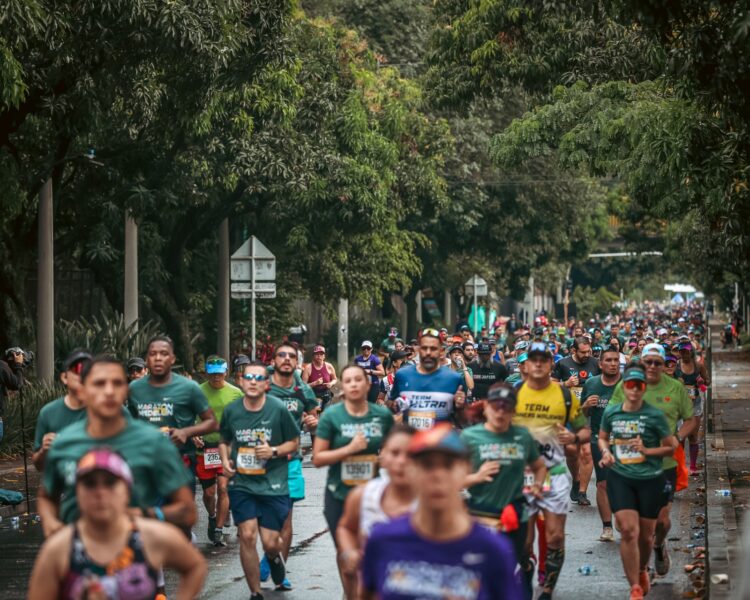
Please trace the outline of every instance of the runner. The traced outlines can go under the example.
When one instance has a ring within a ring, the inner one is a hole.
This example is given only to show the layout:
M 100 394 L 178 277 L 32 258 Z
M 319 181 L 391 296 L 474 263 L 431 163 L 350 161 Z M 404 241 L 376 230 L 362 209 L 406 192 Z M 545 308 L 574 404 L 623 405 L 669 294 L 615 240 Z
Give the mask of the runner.
M 194 439 L 198 449 L 196 459 L 196 472 L 203 491 L 203 501 L 208 514 L 208 538 L 216 546 L 226 546 L 223 529 L 226 524 L 229 511 L 229 502 L 227 490 L 227 480 L 223 473 L 219 451 L 220 434 L 216 431 Z M 221 357 L 214 355 L 206 359 L 206 372 L 208 379 L 200 387 L 208 402 L 209 407 L 219 422 L 225 408 L 238 398 L 243 397 L 243 391 L 225 380 L 228 367 L 226 361 Z
M 695 430 L 696 424 L 692 416 L 692 404 L 683 385 L 679 382 L 663 374 L 665 359 L 665 353 L 663 347 L 657 343 L 644 346 L 640 363 L 645 367 L 647 388 L 644 397 L 645 402 L 663 412 L 669 425 L 670 433 L 675 434 L 679 444 L 683 444 L 686 437 Z M 663 576 L 669 571 L 671 562 L 665 542 L 671 526 L 671 507 L 676 487 L 676 460 L 671 456 L 664 456 L 663 467 L 665 479 L 665 503 L 659 514 L 655 531 L 654 548 L 655 570 L 658 575 Z M 613 394 L 610 404 L 622 403 L 625 397 L 621 382 Z M 678 431 L 677 424 L 680 419 L 684 421 Z
M 301 431 L 304 426 L 310 433 L 314 442 L 314 433 L 318 423 L 319 406 L 314 391 L 310 386 L 296 378 L 296 359 L 290 348 L 285 342 L 276 348 L 268 396 L 282 401 L 293 418 L 297 427 Z M 293 504 L 305 498 L 305 483 L 302 470 L 302 455 L 299 449 L 287 456 L 289 497 L 291 502 L 289 512 L 281 530 L 282 544 L 282 555 L 286 563 L 290 550 L 293 532 Z M 271 573 L 268 558 L 264 555 L 260 567 L 260 577 L 262 582 L 266 581 Z M 287 577 L 277 586 L 277 590 L 286 591 L 293 589 Z
M 406 352 L 395 350 L 386 360 L 385 366 L 386 372 L 386 376 L 381 380 L 377 403 L 381 405 L 388 404 L 390 409 L 393 404 L 388 398 L 395 379 L 395 374 L 405 363 L 407 356 Z
M 389 331 L 388 335 L 381 343 L 379 347 L 379 354 L 381 359 L 383 359 L 395 350 L 397 349 L 395 344 L 399 341 L 403 341 L 398 339 L 398 331 L 396 327 L 391 327 Z
M 220 428 L 221 438 L 219 448 L 224 471 L 230 479 L 228 484 L 230 505 L 234 522 L 238 528 L 241 564 L 253 600 L 261 600 L 259 562 L 256 546 L 259 534 L 268 561 L 274 585 L 281 586 L 286 576 L 281 530 L 291 508 L 289 494 L 287 456 L 296 453 L 299 443 L 299 430 L 290 412 L 283 402 L 266 394 L 269 386 L 266 366 L 261 361 L 244 366 L 242 383 L 243 397 L 236 400 L 224 409 Z M 281 353 L 295 354 L 287 343 L 276 349 L 277 356 Z
M 312 387 L 315 396 L 318 400 L 321 410 L 324 410 L 331 401 L 333 397 L 331 389 L 338 381 L 336 375 L 335 369 L 332 364 L 326 361 L 326 350 L 324 346 L 320 345 L 316 345 L 313 350 L 313 361 L 304 368 L 302 375 L 302 381 Z
M 695 421 L 695 429 L 689 436 L 690 475 L 698 475 L 697 458 L 699 450 L 699 443 L 698 434 L 704 409 L 703 395 L 706 388 L 710 383 L 710 378 L 704 363 L 698 364 L 695 357 L 695 348 L 689 340 L 679 344 L 678 349 L 680 356 L 678 368 L 674 377 L 683 383 L 693 404 L 693 417 Z
M 176 359 L 173 342 L 168 336 L 159 335 L 151 339 L 147 346 L 147 363 L 149 372 L 147 376 L 132 382 L 129 387 L 130 398 L 137 408 L 140 418 L 160 428 L 175 444 L 193 476 L 191 491 L 195 488 L 196 449 L 192 438 L 218 431 L 218 423 L 199 385 L 187 378 L 171 371 Z M 196 423 L 199 416 L 200 422 Z
M 602 418 L 598 444 L 601 454 L 600 467 L 610 467 L 607 477 L 607 493 L 621 533 L 620 552 L 625 573 L 631 587 L 630 600 L 641 600 L 650 590 L 650 579 L 647 570 L 654 538 L 657 517 L 663 504 L 665 485 L 662 457 L 670 457 L 678 445 L 663 413 L 643 400 L 646 389 L 646 370 L 640 365 L 630 363 L 624 374 L 622 386 L 624 401 L 607 407 Z
M 403 414 L 404 422 L 418 430 L 430 429 L 436 422 L 447 421 L 455 421 L 456 413 L 463 410 L 465 402 L 465 395 L 462 376 L 448 368 L 439 368 L 442 349 L 438 330 L 429 328 L 422 331 L 419 342 L 419 364 L 414 367 L 404 367 L 396 373 L 390 395 L 391 400 L 395 400 L 399 412 Z
M 344 508 L 344 512 L 338 524 L 336 535 L 343 571 L 350 576 L 356 576 L 359 570 L 364 546 L 375 525 L 389 522 L 396 518 L 415 511 L 417 492 L 409 469 L 407 448 L 415 430 L 406 425 L 397 424 L 392 427 L 384 440 L 380 456 L 381 471 L 379 476 L 352 490 L 347 497 Z
M 599 374 L 599 367 L 598 362 L 592 355 L 592 344 L 583 337 L 576 337 L 573 342 L 571 355 L 561 360 L 556 364 L 553 376 L 572 392 L 580 403 L 583 386 L 588 378 Z M 568 463 L 568 467 L 573 477 L 573 484 L 570 494 L 570 499 L 582 506 L 590 506 L 590 502 L 587 497 L 587 491 L 593 472 L 593 460 L 591 454 L 591 448 L 589 443 L 570 445 L 566 450 L 566 456 Z
M 506 535 L 513 546 L 516 559 L 523 573 L 522 586 L 527 599 L 532 598 L 532 584 L 533 570 L 526 546 L 528 518 L 524 493 L 540 498 L 546 482 L 547 470 L 536 443 L 526 428 L 512 424 L 516 403 L 516 391 L 512 386 L 501 383 L 491 387 L 486 401 L 479 401 L 472 405 L 472 411 L 478 403 L 483 406 L 486 422 L 475 425 L 463 431 L 461 438 L 470 450 L 473 473 L 467 476 L 464 484 L 470 495 L 468 502 L 469 512 L 481 522 Z
M 140 379 L 148 374 L 146 363 L 141 357 L 132 357 L 127 362 L 127 371 L 128 381 L 131 382 L 135 380 Z
M 355 357 L 354 363 L 363 368 L 370 378 L 370 386 L 368 394 L 368 402 L 372 403 L 376 402 L 379 389 L 379 379 L 385 376 L 385 371 L 379 358 L 372 353 L 373 348 L 372 341 L 364 340 L 361 345 L 361 354 Z
M 584 385 L 582 395 L 582 410 L 589 419 L 591 432 L 591 449 L 596 477 L 596 499 L 597 507 L 602 523 L 602 532 L 598 540 L 604 542 L 611 542 L 615 540 L 612 524 L 612 515 L 607 494 L 607 470 L 599 465 L 602 458 L 598 443 L 598 433 L 602 416 L 612 396 L 621 377 L 619 366 L 619 350 L 615 344 L 604 349 L 600 361 L 601 374 L 588 379 Z M 616 342 L 616 338 L 612 338 L 612 342 Z
M 38 471 L 42 471 L 47 453 L 59 432 L 67 426 L 85 418 L 86 412 L 80 375 L 85 365 L 92 357 L 88 351 L 81 349 L 74 349 L 65 360 L 60 378 L 66 389 L 66 394 L 43 406 L 38 415 L 33 448 L 32 461 Z
M 317 467 L 328 466 L 324 506 L 324 516 L 335 544 L 337 527 L 343 513 L 345 500 L 356 484 L 369 482 L 377 473 L 378 453 L 386 436 L 393 425 L 393 416 L 387 408 L 367 401 L 370 381 L 365 369 L 357 365 L 349 365 L 341 371 L 341 380 L 343 401 L 332 406 L 321 415 L 313 450 L 313 464 Z M 345 570 L 343 560 L 339 554 L 337 561 L 342 584 L 347 598 L 356 598 L 357 578 Z
M 247 355 L 243 354 L 239 354 L 234 357 L 232 364 L 235 386 L 241 389 L 241 384 L 245 365 L 251 364 L 251 359 Z M 269 364 L 264 360 L 259 360 L 265 364 Z
M 451 362 L 450 369 L 462 376 L 462 384 L 470 395 L 474 387 L 473 373 L 470 367 L 468 367 L 464 352 L 464 348 L 460 345 L 454 345 L 448 349 L 448 355 Z
M 508 375 L 508 371 L 504 364 L 493 360 L 492 348 L 489 343 L 481 342 L 477 348 L 477 358 L 469 365 L 472 370 L 474 382 L 473 399 L 486 399 L 489 388 L 496 383 L 505 381 Z
M 86 362 L 80 376 L 86 405 L 86 418 L 68 426 L 57 436 L 47 455 L 37 503 L 45 536 L 49 536 L 79 517 L 73 474 L 80 458 L 92 448 L 106 446 L 122 455 L 133 473 L 134 482 L 130 501 L 143 515 L 167 521 L 187 529 L 196 521 L 196 509 L 192 494 L 188 487 L 189 475 L 174 446 L 160 431 L 145 423 L 129 418 L 122 409 L 128 391 L 125 368 L 115 357 L 101 356 Z
M 525 364 L 526 378 L 518 392 L 515 424 L 527 427 L 537 443 L 550 475 L 550 490 L 544 492 L 541 500 L 527 494 L 531 514 L 543 511 L 545 523 L 545 534 L 547 546 L 545 560 L 545 578 L 542 592 L 538 600 L 550 600 L 564 562 L 564 541 L 565 523 L 569 506 L 570 479 L 566 468 L 564 446 L 569 444 L 590 442 L 590 434 L 577 397 L 566 387 L 559 385 L 551 379 L 553 358 L 546 344 L 535 342 L 530 345 L 527 354 L 528 358 Z M 533 543 L 534 527 L 529 527 L 528 553 Z
M 188 600 L 198 596 L 207 572 L 206 561 L 177 528 L 157 520 L 131 516 L 128 507 L 131 503 L 134 484 L 132 470 L 121 456 L 105 447 L 87 452 L 78 462 L 75 472 L 75 498 L 81 514 L 74 524 L 64 527 L 44 543 L 37 557 L 29 583 L 28 600 L 48 600 L 52 598 L 75 600 L 82 598 L 109 600 L 154 600 L 157 596 L 157 573 L 161 567 L 177 569 L 180 578 L 176 595 L 177 600 Z
M 516 562 L 510 542 L 471 520 L 460 493 L 470 469 L 467 448 L 449 424 L 443 423 L 428 431 L 418 432 L 411 441 L 408 450 L 414 461 L 414 483 L 418 493 L 418 504 L 414 513 L 375 528 L 366 545 L 363 561 L 361 598 L 365 600 L 400 600 L 430 598 L 470 598 L 476 600 L 516 600 L 522 597 L 514 572 Z

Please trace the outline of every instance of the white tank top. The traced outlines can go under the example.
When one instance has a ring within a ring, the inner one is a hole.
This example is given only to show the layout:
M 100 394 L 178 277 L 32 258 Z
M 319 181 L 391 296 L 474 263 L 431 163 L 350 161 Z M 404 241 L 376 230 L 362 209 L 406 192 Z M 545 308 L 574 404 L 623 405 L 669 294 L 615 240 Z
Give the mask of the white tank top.
M 382 471 L 380 476 L 366 483 L 362 494 L 360 510 L 360 533 L 363 538 L 368 538 L 374 526 L 380 523 L 386 523 L 391 521 L 391 517 L 387 515 L 382 506 L 382 499 L 385 491 L 390 482 L 386 472 Z M 416 507 L 416 499 L 409 508 L 412 512 Z

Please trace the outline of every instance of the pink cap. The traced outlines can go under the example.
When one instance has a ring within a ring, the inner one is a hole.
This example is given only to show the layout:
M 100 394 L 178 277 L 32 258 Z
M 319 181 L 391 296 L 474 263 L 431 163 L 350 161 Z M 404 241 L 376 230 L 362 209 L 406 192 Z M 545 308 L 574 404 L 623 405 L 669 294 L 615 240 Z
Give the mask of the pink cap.
M 316 345 L 313 349 L 313 353 L 326 353 L 326 350 L 324 346 L 320 345 Z
M 76 480 L 92 472 L 100 470 L 105 471 L 125 481 L 130 488 L 133 483 L 133 478 L 131 470 L 129 466 L 126 462 L 119 454 L 108 448 L 97 448 L 89 451 L 79 460 L 76 471 Z

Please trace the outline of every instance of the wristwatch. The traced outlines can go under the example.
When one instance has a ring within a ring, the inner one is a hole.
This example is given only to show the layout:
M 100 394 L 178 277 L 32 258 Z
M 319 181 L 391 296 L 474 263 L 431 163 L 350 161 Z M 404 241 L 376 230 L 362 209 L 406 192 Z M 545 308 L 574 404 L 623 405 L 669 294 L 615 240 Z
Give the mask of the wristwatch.
M 278 458 L 278 448 L 276 447 L 272 447 L 272 458 Z

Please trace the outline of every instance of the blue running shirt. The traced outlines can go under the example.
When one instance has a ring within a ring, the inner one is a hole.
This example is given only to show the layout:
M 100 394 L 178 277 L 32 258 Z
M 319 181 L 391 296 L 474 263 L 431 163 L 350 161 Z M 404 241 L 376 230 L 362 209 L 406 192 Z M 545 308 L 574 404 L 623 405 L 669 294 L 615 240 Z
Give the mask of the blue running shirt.
M 398 370 L 395 375 L 389 398 L 396 401 L 400 409 L 404 414 L 404 422 L 419 430 L 429 429 L 438 422 L 447 421 L 452 417 L 454 406 L 454 396 L 463 382 L 463 376 L 447 367 L 442 367 L 430 374 L 420 374 L 416 366 L 410 365 Z

